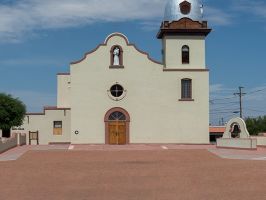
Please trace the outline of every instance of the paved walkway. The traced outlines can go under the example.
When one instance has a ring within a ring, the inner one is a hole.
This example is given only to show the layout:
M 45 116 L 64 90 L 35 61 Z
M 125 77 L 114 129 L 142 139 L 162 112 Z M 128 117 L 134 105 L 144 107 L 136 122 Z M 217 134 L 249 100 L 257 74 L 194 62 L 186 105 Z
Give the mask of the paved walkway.
M 70 145 L 69 148 L 71 150 L 86 150 L 90 151 L 99 150 L 113 151 L 126 150 L 165 150 L 184 149 L 210 149 L 217 148 L 213 145 L 187 145 L 169 144 L 132 144 L 128 145 Z
M 260 147 L 256 150 L 244 150 L 226 149 L 216 149 L 218 148 L 212 149 L 207 149 L 211 152 L 222 158 L 231 159 L 251 160 L 265 160 L 266 162 L 266 148 L 262 148 Z
M 30 150 L 16 161 L 0 162 L 0 175 L 1 179 L 0 184 L 0 200 L 16 200 L 20 199 L 31 200 L 108 200 L 203 200 L 265 200 L 266 176 L 266 161 L 222 159 L 215 155 L 204 149 L 185 149 L 184 146 L 172 148 L 183 148 L 171 150 L 164 149 L 159 145 L 157 146 L 151 145 L 152 148 L 156 148 L 158 150 L 123 150 L 119 151 L 101 150 L 90 151 L 82 150 L 77 150 L 78 146 L 75 150 L 60 150 L 34 151 Z
M 9 161 L 16 160 L 28 151 L 32 150 L 39 151 L 55 150 L 72 151 L 130 151 L 134 150 L 141 151 L 156 151 L 177 150 L 198 150 L 196 149 L 202 150 L 206 150 L 222 158 L 227 159 L 255 160 L 266 160 L 266 148 L 259 148 L 256 150 L 245 150 L 223 149 L 217 149 L 215 145 L 189 145 L 167 144 L 133 144 L 129 145 L 31 145 L 33 146 L 28 145 L 17 147 L 0 154 L 0 161 Z
M 0 155 L 0 162 L 3 161 L 9 161 L 16 160 L 28 151 L 31 150 L 39 150 L 37 151 L 46 150 L 68 150 L 69 145 L 37 145 L 39 146 L 31 145 L 23 145 L 25 146 L 20 146 L 9 150 L 1 154 Z

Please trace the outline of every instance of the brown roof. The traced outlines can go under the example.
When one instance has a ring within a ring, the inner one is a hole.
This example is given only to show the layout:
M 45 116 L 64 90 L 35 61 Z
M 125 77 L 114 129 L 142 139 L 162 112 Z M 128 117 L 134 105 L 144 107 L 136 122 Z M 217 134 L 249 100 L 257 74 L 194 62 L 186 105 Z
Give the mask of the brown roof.
M 71 108 L 59 108 L 56 106 L 47 106 L 43 108 L 43 112 L 41 113 L 26 113 L 26 115 L 45 115 L 45 111 L 48 110 L 71 110 Z
M 57 75 L 70 75 L 70 73 L 57 73 Z
M 224 126 L 210 126 L 209 128 L 209 132 L 212 133 L 224 133 L 226 129 L 226 127 Z

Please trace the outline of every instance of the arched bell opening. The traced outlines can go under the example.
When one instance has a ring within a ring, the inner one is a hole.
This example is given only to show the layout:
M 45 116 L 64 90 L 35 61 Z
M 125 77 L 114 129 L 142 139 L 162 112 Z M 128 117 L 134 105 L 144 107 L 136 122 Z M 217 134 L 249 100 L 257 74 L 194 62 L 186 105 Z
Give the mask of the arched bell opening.
M 235 123 L 234 122 L 231 126 L 231 132 L 230 130 L 231 134 L 231 138 L 240 138 L 241 129 L 239 124 Z

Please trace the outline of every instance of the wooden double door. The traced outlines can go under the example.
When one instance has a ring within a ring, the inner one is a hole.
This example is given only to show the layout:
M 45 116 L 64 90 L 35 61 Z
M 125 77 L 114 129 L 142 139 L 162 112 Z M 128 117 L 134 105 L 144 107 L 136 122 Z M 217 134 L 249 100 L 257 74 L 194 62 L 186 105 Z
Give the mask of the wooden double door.
M 120 121 L 113 121 L 109 122 L 109 144 L 116 145 L 121 145 L 126 144 L 126 122 Z

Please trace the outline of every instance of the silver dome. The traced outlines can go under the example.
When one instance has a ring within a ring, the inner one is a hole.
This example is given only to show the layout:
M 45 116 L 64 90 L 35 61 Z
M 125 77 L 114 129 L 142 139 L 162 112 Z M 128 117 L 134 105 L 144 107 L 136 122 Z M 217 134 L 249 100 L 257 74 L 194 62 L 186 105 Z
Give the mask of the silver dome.
M 186 0 L 187 2 L 191 3 L 191 9 L 190 13 L 186 14 L 182 14 L 180 8 L 179 4 L 185 1 L 185 0 L 168 0 L 167 4 L 166 4 L 164 16 L 164 21 L 176 21 L 181 19 L 182 18 L 186 17 L 191 19 L 195 21 L 199 21 L 202 20 L 202 6 L 199 1 L 200 0 Z

